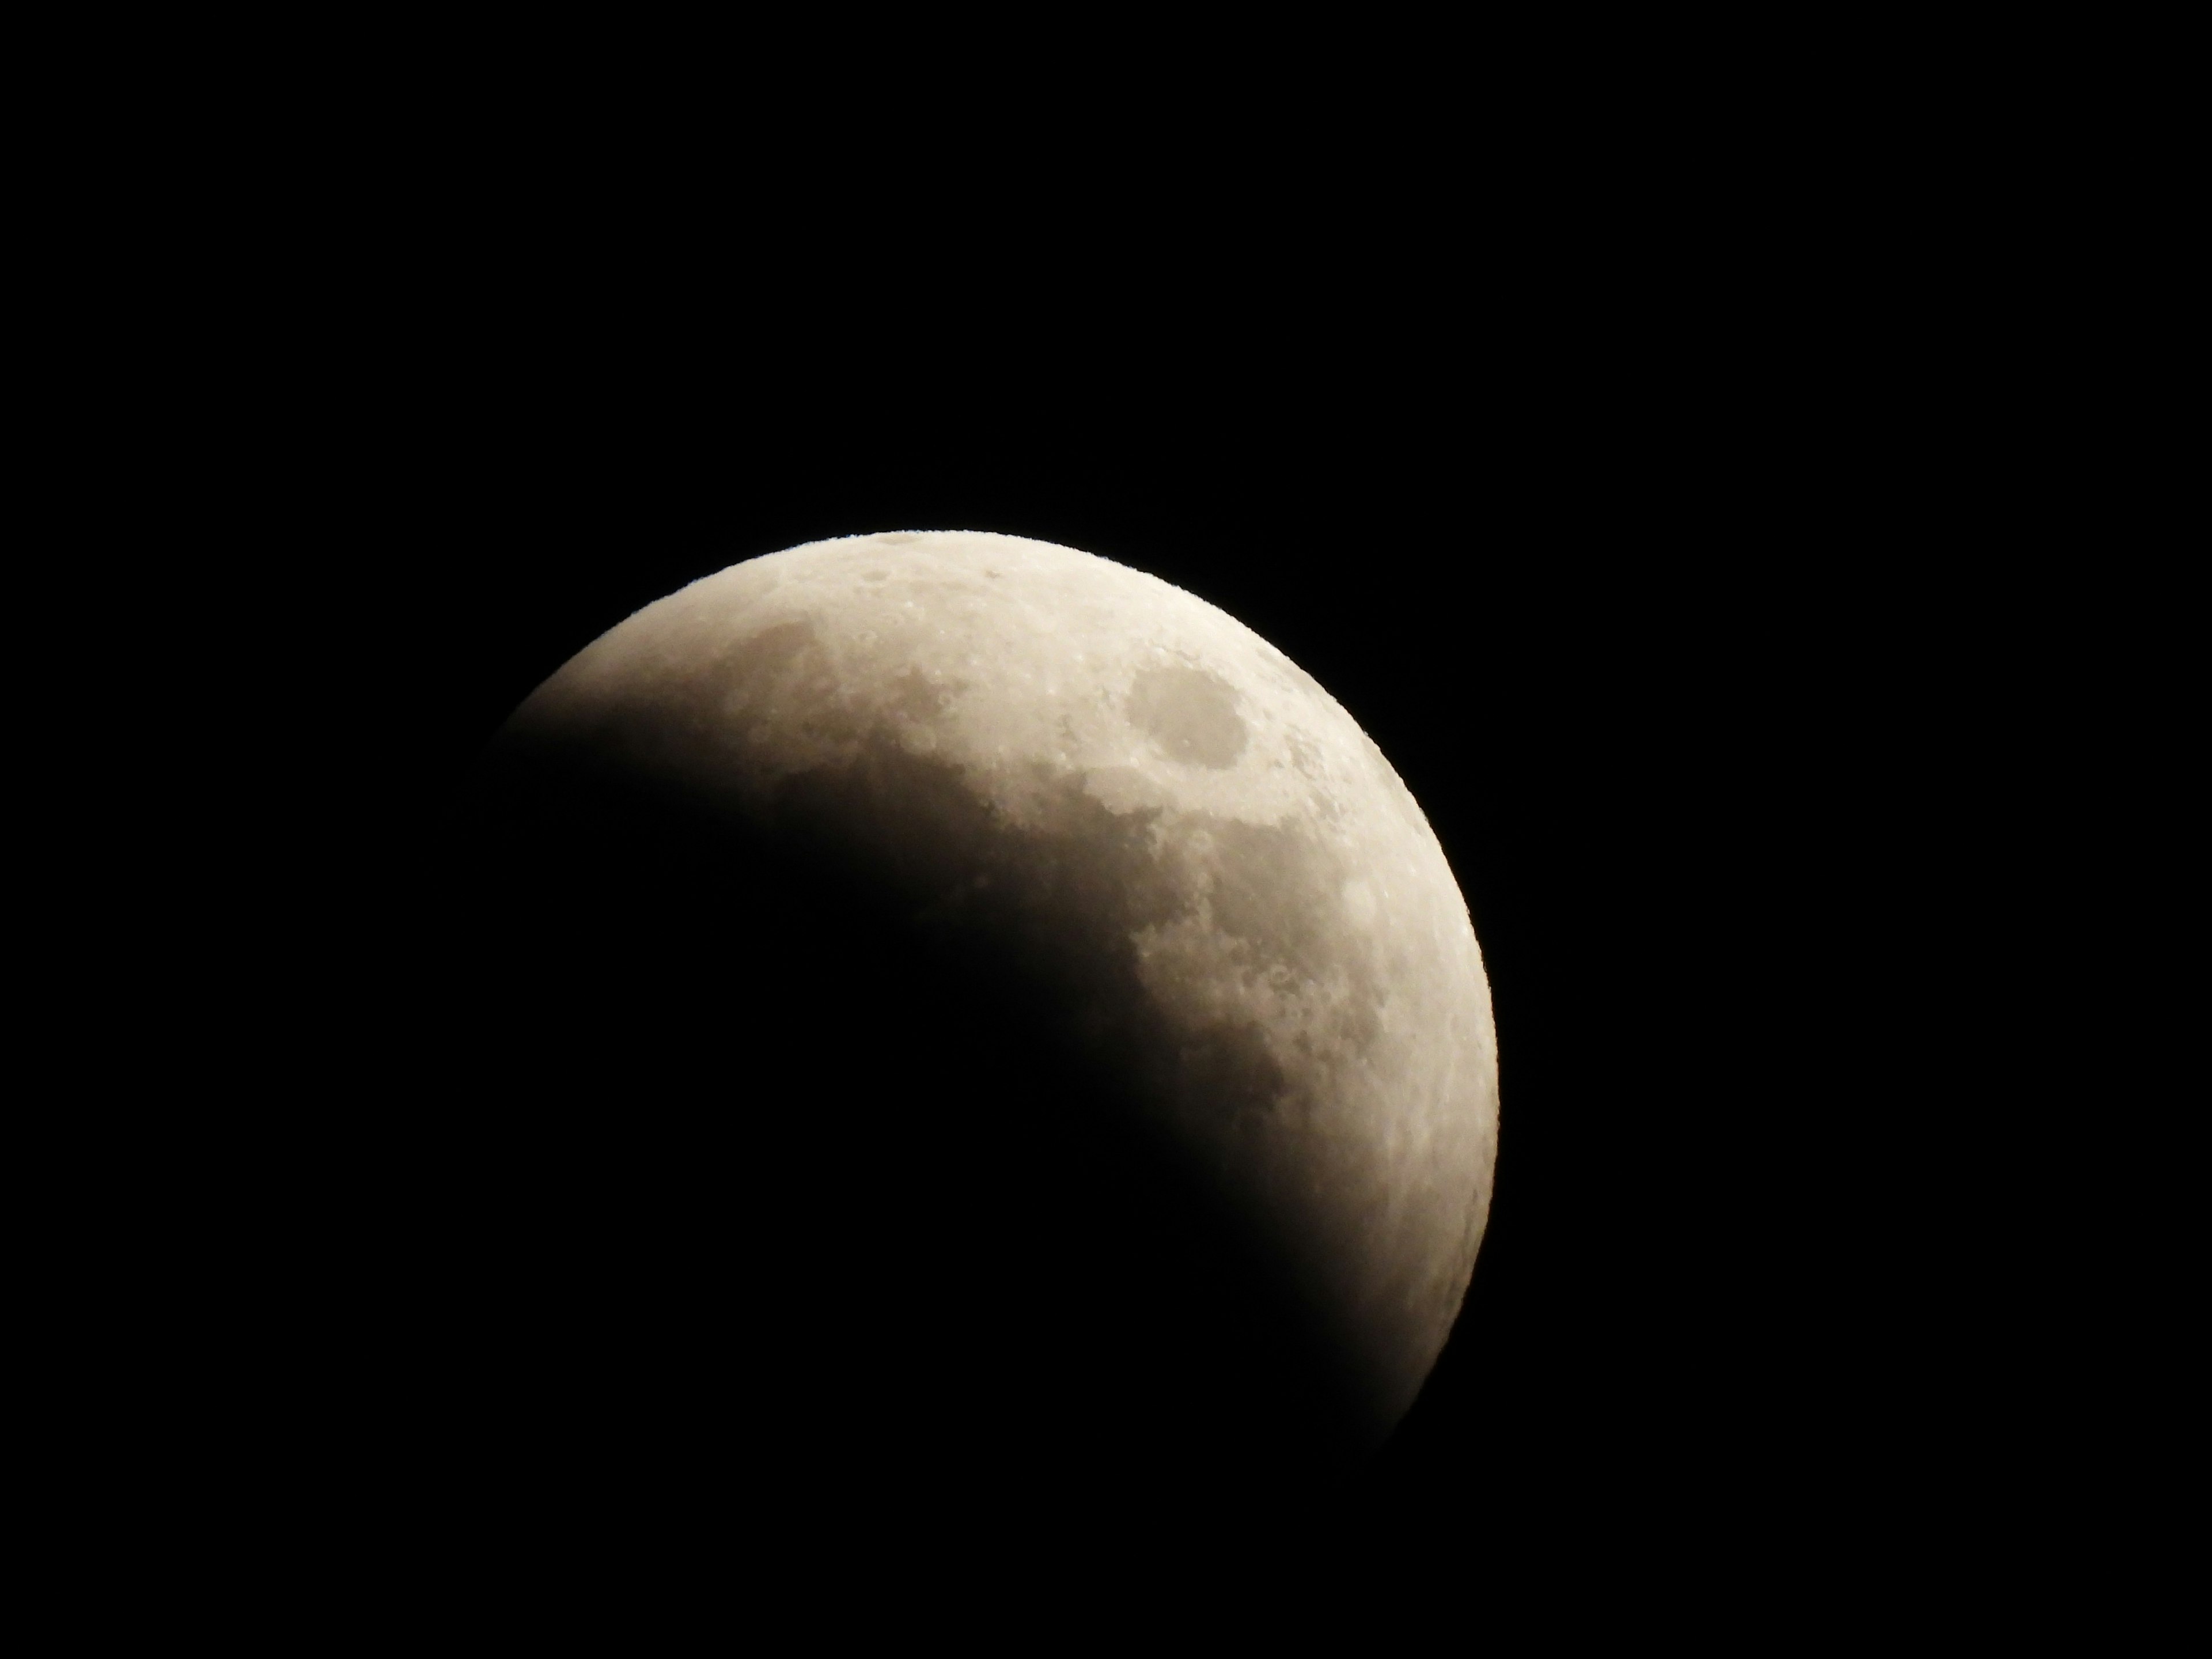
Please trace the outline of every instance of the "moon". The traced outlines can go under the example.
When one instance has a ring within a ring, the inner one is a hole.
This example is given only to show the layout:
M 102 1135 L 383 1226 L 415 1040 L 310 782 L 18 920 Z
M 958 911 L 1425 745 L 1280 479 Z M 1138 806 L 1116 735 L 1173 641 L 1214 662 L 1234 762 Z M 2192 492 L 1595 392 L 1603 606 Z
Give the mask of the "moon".
M 520 1197 L 482 1258 L 519 1261 L 533 1229 L 575 1237 L 550 1290 L 487 1268 L 486 1304 L 521 1296 L 572 1332 L 594 1306 L 629 1333 L 575 1346 L 657 1342 L 669 1374 L 753 1390 L 744 1420 L 800 1425 L 826 1391 L 884 1447 L 929 1442 L 945 1467 L 1074 1457 L 1181 1465 L 1233 1444 L 1253 1463 L 1336 1468 L 1372 1451 L 1411 1404 L 1446 1340 L 1468 1285 L 1490 1203 L 1498 1134 L 1498 1054 L 1486 975 L 1468 910 L 1438 841 L 1407 788 L 1347 712 L 1282 653 L 1223 611 L 1149 574 L 1060 545 L 984 532 L 915 532 L 822 541 L 735 565 L 646 607 L 580 652 L 529 696 L 494 742 L 471 799 L 477 940 L 458 974 L 477 989 L 476 1156 Z M 678 1358 L 647 1327 L 689 1331 Z

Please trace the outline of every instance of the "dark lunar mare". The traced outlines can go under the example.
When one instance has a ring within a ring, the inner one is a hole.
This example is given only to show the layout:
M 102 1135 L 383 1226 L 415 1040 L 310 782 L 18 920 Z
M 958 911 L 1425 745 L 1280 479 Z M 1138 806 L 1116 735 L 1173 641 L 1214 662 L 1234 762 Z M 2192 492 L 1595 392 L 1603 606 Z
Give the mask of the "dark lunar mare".
M 1097 1516 L 1140 1500 L 1159 1524 L 1223 1525 L 1328 1486 L 1370 1443 L 1349 1379 L 1265 1234 L 1160 1127 L 1159 1092 L 1212 1076 L 1227 1111 L 1269 1088 L 1263 1053 L 1231 1030 L 1167 1054 L 1127 954 L 1101 947 L 1099 927 L 1141 919 L 1152 873 L 1141 813 L 1030 835 L 996 823 L 949 767 L 878 743 L 852 768 L 794 777 L 759 811 L 641 772 L 603 744 L 507 737 L 489 757 L 447 837 L 425 906 L 434 975 L 416 1085 L 401 1109 L 378 1274 L 385 1291 L 390 1479 L 416 1483 L 441 1526 L 570 1540 L 778 1516 L 793 1525 L 849 1528 L 867 1516 L 995 1513 L 1008 1525 Z

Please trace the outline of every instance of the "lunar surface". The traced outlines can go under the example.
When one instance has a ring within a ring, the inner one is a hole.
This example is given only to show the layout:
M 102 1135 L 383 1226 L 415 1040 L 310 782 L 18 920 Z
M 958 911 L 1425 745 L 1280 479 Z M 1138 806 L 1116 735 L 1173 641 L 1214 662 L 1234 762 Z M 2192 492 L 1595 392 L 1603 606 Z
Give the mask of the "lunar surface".
M 1496 1042 L 1486 975 L 1465 903 L 1424 814 L 1375 744 L 1314 680 L 1234 618 L 1152 576 L 1070 549 L 988 533 L 891 533 L 813 544 L 732 567 L 645 608 L 576 655 L 521 706 L 488 757 L 475 806 L 485 948 L 460 969 L 489 1053 L 466 1082 L 487 1122 L 471 1152 L 520 1197 L 476 1260 L 523 1261 L 523 1238 L 556 1216 L 580 1237 L 538 1301 L 690 1332 L 668 1367 L 708 1395 L 781 1377 L 750 1423 L 800 1422 L 818 1391 L 842 1389 L 840 1424 L 965 1446 L 947 1468 L 1015 1432 L 1028 1447 L 1245 1445 L 1250 1459 L 1328 1462 L 1371 1450 L 1414 1399 L 1468 1288 L 1490 1200 L 1498 1123 Z M 623 1342 L 577 1314 L 578 1348 Z M 490 1309 L 517 1278 L 483 1267 Z

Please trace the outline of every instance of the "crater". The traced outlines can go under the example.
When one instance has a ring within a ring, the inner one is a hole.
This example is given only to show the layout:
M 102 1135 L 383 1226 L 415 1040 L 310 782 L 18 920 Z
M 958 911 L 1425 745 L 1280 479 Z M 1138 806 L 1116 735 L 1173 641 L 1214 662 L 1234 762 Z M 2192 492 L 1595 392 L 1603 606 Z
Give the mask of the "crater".
M 1228 684 L 1212 672 L 1178 665 L 1146 669 L 1138 673 L 1126 707 L 1131 723 L 1153 738 L 1172 760 L 1222 770 L 1236 763 L 1249 742 L 1247 726 L 1236 710 L 1236 693 Z
M 918 669 L 909 668 L 892 683 L 894 693 L 888 701 L 888 708 L 912 720 L 933 720 L 944 715 L 957 690 L 963 689 L 957 683 L 950 688 L 932 684 Z

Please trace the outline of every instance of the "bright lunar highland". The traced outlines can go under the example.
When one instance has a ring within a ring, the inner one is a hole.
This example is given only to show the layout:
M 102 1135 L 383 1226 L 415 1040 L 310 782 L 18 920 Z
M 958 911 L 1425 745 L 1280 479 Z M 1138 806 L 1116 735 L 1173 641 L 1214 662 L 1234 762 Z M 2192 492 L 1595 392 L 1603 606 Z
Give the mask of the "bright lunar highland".
M 1496 1039 L 1486 973 L 1466 906 L 1435 835 L 1401 780 L 1346 710 L 1284 655 L 1224 612 L 1153 576 L 1062 546 L 982 532 L 881 534 L 812 544 L 734 566 L 647 606 L 580 653 L 534 693 L 511 720 L 495 753 L 574 752 L 729 824 L 732 848 L 804 843 L 874 886 L 921 936 L 991 955 L 1027 988 L 1061 1048 L 1115 1083 L 1111 1098 L 1224 1206 L 1340 1362 L 1368 1447 L 1410 1406 L 1444 1342 L 1466 1292 L 1490 1202 L 1498 1122 Z M 768 1042 L 731 1009 L 730 1043 Z M 1016 1159 L 995 1166 L 1002 1182 L 1024 1179 Z M 957 1099 L 914 1109 L 957 1115 Z M 1023 1109 L 1062 1110 L 1048 1095 Z

